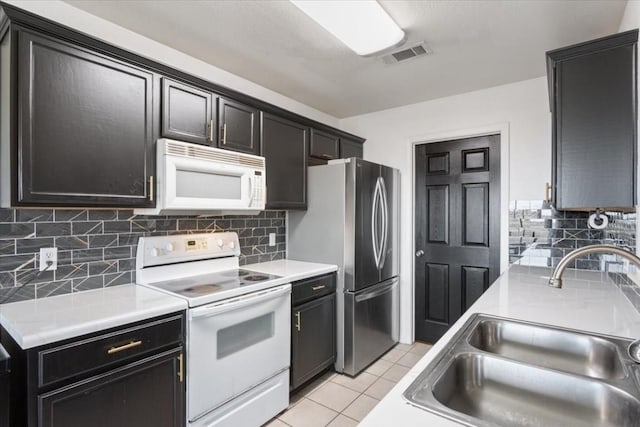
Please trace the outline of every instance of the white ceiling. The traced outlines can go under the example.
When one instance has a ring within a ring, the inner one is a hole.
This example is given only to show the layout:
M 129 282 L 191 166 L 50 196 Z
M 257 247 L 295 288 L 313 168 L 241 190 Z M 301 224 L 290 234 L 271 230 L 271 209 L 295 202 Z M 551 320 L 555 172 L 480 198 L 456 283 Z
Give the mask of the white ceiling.
M 360 58 L 286 0 L 144 1 L 66 0 L 69 4 L 122 26 L 339 118 L 347 117 L 537 77 L 545 75 L 545 51 L 617 32 L 627 0 L 551 0 L 381 1 L 382 5 L 407 33 L 409 43 L 425 40 L 435 53 L 395 65 L 385 65 L 377 58 Z

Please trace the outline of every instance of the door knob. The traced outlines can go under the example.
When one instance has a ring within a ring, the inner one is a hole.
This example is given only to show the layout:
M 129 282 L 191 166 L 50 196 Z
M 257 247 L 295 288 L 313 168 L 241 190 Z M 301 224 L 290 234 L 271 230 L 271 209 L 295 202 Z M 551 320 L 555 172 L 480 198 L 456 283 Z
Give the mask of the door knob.
M 424 255 L 424 251 L 422 250 L 418 250 L 415 255 L 417 256 L 415 257 L 422 257 Z

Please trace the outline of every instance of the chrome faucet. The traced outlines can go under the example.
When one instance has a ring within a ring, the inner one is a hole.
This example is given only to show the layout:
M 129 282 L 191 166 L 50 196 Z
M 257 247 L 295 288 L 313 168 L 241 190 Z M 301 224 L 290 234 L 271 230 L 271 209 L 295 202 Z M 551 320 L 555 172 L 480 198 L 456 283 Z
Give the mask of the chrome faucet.
M 553 287 L 560 288 L 562 287 L 562 275 L 564 271 L 571 262 L 580 256 L 592 253 L 609 253 L 617 255 L 627 259 L 640 267 L 640 258 L 631 252 L 618 246 L 601 244 L 602 245 L 593 245 L 582 247 L 571 252 L 562 258 L 554 270 L 549 280 L 549 285 Z

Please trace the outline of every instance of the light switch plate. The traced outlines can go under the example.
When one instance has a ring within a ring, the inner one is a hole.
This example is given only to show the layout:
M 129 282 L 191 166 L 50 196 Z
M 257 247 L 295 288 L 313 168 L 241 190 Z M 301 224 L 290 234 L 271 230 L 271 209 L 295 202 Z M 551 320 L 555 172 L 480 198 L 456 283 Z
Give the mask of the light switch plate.
M 276 233 L 269 233 L 269 246 L 276 246 Z

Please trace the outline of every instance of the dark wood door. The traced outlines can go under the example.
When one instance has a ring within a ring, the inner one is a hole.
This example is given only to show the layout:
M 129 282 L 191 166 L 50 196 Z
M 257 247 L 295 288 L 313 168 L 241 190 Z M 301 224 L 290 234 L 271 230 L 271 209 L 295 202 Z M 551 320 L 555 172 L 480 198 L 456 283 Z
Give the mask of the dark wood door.
M 500 258 L 500 145 L 498 134 L 436 143 L 417 145 L 415 149 L 416 190 L 415 211 L 415 333 L 416 339 L 434 343 L 488 287 L 499 276 Z
M 266 113 L 261 113 L 261 136 L 262 154 L 266 160 L 266 174 L 267 192 L 266 209 L 306 209 L 307 204 L 306 195 L 307 154 L 309 128 L 294 122 Z
M 325 132 L 314 129 L 311 130 L 310 147 L 309 156 L 320 159 L 325 161 L 335 159 L 339 157 L 339 147 L 340 139 L 338 136 Z
M 218 146 L 220 148 L 243 152 L 258 155 L 260 154 L 258 118 L 258 110 L 252 107 L 246 105 L 220 96 L 218 109 L 220 134 Z
M 335 294 L 331 294 L 293 308 L 292 319 L 291 388 L 295 389 L 334 363 L 335 359 Z
M 126 366 L 72 385 L 38 396 L 39 426 L 46 427 L 88 426 L 97 427 L 109 427 L 113 426 L 130 427 L 148 426 L 171 427 L 185 425 L 183 373 L 181 367 L 182 349 L 180 348 Z
M 353 141 L 343 137 L 340 140 L 340 158 L 348 158 L 352 157 L 363 158 L 363 144 L 359 142 Z
M 553 100 L 554 148 L 554 204 L 557 209 L 582 209 L 611 208 L 632 209 L 636 203 L 636 135 L 637 131 L 636 64 L 637 30 L 594 42 L 550 53 L 551 58 L 562 57 L 555 63 Z
M 150 193 L 150 178 L 153 174 L 154 160 L 152 123 L 153 75 L 149 72 L 82 48 L 28 32 L 20 32 L 19 37 L 19 93 L 20 101 L 16 205 L 127 206 L 146 207 L 154 205 Z
M 207 145 L 212 145 L 215 141 L 215 127 L 213 109 L 215 96 L 210 92 L 177 82 L 163 77 L 162 90 L 162 136 L 183 141 Z

